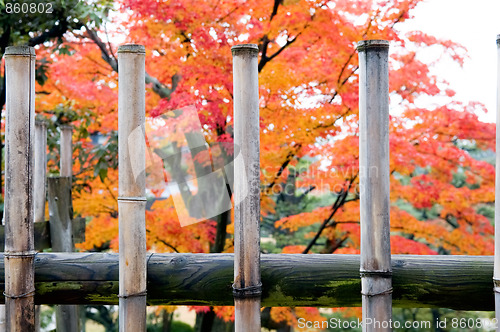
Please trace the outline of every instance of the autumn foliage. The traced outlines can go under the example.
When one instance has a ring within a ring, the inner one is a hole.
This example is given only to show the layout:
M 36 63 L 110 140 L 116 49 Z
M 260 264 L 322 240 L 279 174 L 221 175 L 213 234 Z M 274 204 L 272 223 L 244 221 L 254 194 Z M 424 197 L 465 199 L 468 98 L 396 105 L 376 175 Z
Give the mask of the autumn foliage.
M 486 111 L 480 103 L 463 104 L 453 101 L 453 93 L 445 80 L 431 74 L 441 59 L 451 59 L 462 65 L 467 53 L 464 48 L 448 40 L 441 40 L 418 31 L 402 34 L 397 27 L 410 18 L 419 0 L 348 1 L 242 0 L 167 1 L 121 0 L 108 30 L 96 31 L 90 26 L 67 34 L 64 43 L 70 50 L 69 54 L 54 52 L 56 46 L 47 44 L 37 50 L 38 58 L 47 58 L 47 81 L 37 87 L 37 109 L 43 117 L 52 118 L 58 106 L 77 114 L 72 123 L 90 133 L 107 137 L 117 129 L 117 85 L 116 60 L 117 40 L 143 44 L 146 48 L 146 70 L 149 78 L 146 95 L 147 116 L 153 118 L 190 105 L 195 105 L 207 143 L 233 142 L 231 46 L 241 43 L 259 44 L 262 212 L 264 217 L 275 216 L 278 196 L 298 197 L 332 195 L 336 203 L 276 218 L 275 229 L 290 234 L 307 228 L 306 240 L 311 240 L 325 223 L 320 235 L 324 248 L 306 251 L 330 253 L 359 253 L 358 72 L 357 41 L 364 39 L 386 39 L 390 41 L 390 99 L 391 247 L 394 254 L 458 254 L 485 255 L 493 253 L 493 226 L 484 209 L 494 203 L 494 166 L 481 156 L 494 150 L 495 125 L 479 121 L 478 114 Z M 117 173 L 111 160 L 96 158 L 90 136 L 75 136 L 86 159 L 74 164 L 77 177 L 87 175 L 85 184 L 75 195 L 75 213 L 89 218 L 85 242 L 78 246 L 82 250 L 117 249 Z M 154 202 L 147 210 L 148 248 L 160 252 L 208 252 L 216 237 L 217 221 L 208 221 L 180 228 L 172 201 L 162 196 L 162 190 L 151 185 L 149 193 Z M 275 308 L 271 313 L 273 319 L 294 322 L 289 310 Z M 306 244 L 284 247 L 285 254 L 305 252 Z M 421 55 L 430 49 L 441 56 L 431 61 Z M 422 108 L 421 97 L 434 100 L 435 107 Z M 230 222 L 224 250 L 232 251 Z M 91 173 L 99 161 L 100 169 L 110 168 L 101 174 Z M 91 114 L 91 121 L 86 123 L 79 118 L 83 114 Z M 229 318 L 232 313 L 218 312 L 219 317 Z

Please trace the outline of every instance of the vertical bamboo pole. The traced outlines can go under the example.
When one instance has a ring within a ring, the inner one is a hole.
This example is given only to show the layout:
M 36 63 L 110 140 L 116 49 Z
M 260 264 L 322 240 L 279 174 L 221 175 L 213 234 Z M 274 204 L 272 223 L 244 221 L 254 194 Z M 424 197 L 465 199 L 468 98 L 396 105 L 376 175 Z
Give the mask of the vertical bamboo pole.
M 72 236 L 72 225 L 73 211 L 71 198 L 73 157 L 72 154 L 72 137 L 73 129 L 71 125 L 60 125 L 60 177 L 48 179 L 49 191 L 49 206 L 51 239 L 53 251 L 64 252 L 70 252 L 74 251 L 74 246 Z M 80 331 L 79 312 L 80 308 L 76 305 L 59 305 L 55 306 L 57 332 L 76 331 Z
M 73 252 L 74 248 L 72 226 L 72 220 L 73 214 L 71 190 L 71 177 L 67 176 L 63 177 L 52 177 L 48 178 L 48 190 L 49 216 L 52 252 Z M 56 330 L 59 332 L 71 332 L 80 330 L 79 317 L 79 305 L 55 305 L 56 317 Z
M 45 121 L 35 121 L 34 161 L 34 217 L 34 222 L 41 222 L 45 221 L 46 184 L 47 153 L 47 129 Z M 35 308 L 35 330 L 36 332 L 40 331 L 40 316 L 41 308 L 38 304 Z M 2 331 L 0 327 L 0 332 Z
M 119 216 L 119 317 L 120 331 L 146 331 L 146 253 L 145 208 L 146 204 L 145 193 L 145 173 L 141 172 L 135 176 L 134 170 L 145 170 L 145 140 L 129 140 L 130 134 L 139 127 L 143 127 L 145 123 L 145 48 L 141 45 L 121 45 L 118 50 L 119 86 L 118 115 L 119 165 L 119 196 L 118 200 Z
M 384 40 L 365 40 L 359 42 L 357 47 L 359 54 L 359 140 L 360 184 L 361 260 L 360 267 L 362 290 L 362 313 L 364 322 L 363 331 L 392 331 L 389 325 L 392 315 L 392 277 L 390 242 L 389 158 L 389 117 L 388 56 L 389 42 Z
M 35 222 L 43 222 L 45 218 L 46 186 L 47 146 L 47 130 L 46 123 L 42 121 L 35 121 L 35 129 L 34 170 L 34 200 Z
M 0 305 L 0 332 L 5 332 L 6 330 L 6 320 L 5 305 Z
M 6 149 L 5 208 L 5 286 L 7 331 L 33 331 L 35 323 L 34 288 L 34 235 L 33 230 L 34 216 L 33 193 L 33 175 L 34 107 L 35 88 L 34 84 L 35 64 L 35 52 L 34 47 L 20 46 L 18 47 L 7 47 L 5 54 L 6 72 Z
M 496 167 L 495 190 L 495 239 L 494 262 L 494 273 L 493 277 L 494 285 L 496 319 L 500 320 L 500 150 L 500 77 L 500 35 L 497 35 L 496 44 L 497 42 L 497 96 L 496 131 Z
M 72 149 L 72 125 L 63 125 L 59 127 L 61 131 L 60 142 L 60 177 L 72 177 L 72 168 L 73 164 Z
M 236 158 L 234 168 L 235 179 L 234 190 L 235 211 L 234 240 L 234 276 L 233 293 L 235 301 L 235 332 L 255 332 L 261 330 L 260 312 L 261 300 L 260 251 L 260 170 L 259 147 L 260 142 L 259 121 L 258 66 L 258 47 L 254 43 L 232 46 L 233 62 L 234 98 L 234 143 L 240 147 L 241 158 Z

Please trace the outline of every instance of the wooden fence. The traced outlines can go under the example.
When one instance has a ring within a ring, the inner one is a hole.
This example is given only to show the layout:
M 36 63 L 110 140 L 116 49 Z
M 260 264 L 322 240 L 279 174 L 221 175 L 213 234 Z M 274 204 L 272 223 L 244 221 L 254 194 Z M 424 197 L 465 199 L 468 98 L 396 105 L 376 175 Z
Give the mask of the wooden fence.
M 361 224 L 361 255 L 260 255 L 259 236 L 260 202 L 259 173 L 259 142 L 258 49 L 256 45 L 238 45 L 233 47 L 235 142 L 241 149 L 242 160 L 235 162 L 235 254 L 147 254 L 145 240 L 145 174 L 138 175 L 133 170 L 144 169 L 145 143 L 128 139 L 131 132 L 145 125 L 144 47 L 140 45 L 123 45 L 118 49 L 119 81 L 119 195 L 120 255 L 97 253 L 35 253 L 33 225 L 33 174 L 34 78 L 34 49 L 27 47 L 10 47 L 6 49 L 7 100 L 6 145 L 5 250 L 0 281 L 5 287 L 4 297 L 7 314 L 7 331 L 34 331 L 34 303 L 61 304 L 120 304 L 120 331 L 144 331 L 146 326 L 146 305 L 166 304 L 235 305 L 235 331 L 260 331 L 260 306 L 363 306 L 363 317 L 379 321 L 390 321 L 392 306 L 413 307 L 444 307 L 463 310 L 493 310 L 493 257 L 390 255 L 389 184 L 388 41 L 370 40 L 358 43 L 360 71 L 360 171 L 376 168 L 378 172 L 360 172 Z M 376 328 L 365 325 L 363 330 L 370 331 Z M 248 188 L 248 195 L 244 194 L 243 187 Z M 497 175 L 500 161 L 497 156 Z M 495 211 L 500 212 L 498 202 Z

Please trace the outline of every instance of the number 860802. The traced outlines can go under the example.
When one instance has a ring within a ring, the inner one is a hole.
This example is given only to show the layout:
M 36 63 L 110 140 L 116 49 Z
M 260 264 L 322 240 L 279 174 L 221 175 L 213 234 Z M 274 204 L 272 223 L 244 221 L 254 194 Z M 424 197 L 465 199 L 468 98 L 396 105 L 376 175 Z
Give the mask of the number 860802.
M 8 14 L 17 14 L 21 13 L 26 14 L 49 14 L 53 12 L 52 3 L 33 3 L 26 2 L 22 3 L 9 3 L 5 4 L 5 12 Z

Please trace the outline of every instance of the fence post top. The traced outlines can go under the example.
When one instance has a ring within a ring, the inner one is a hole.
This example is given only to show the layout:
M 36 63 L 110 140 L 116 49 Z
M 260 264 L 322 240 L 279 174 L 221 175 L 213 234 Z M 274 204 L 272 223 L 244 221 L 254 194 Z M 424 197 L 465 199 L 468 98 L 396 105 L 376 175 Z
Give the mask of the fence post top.
M 258 45 L 254 44 L 240 44 L 232 46 L 231 50 L 233 55 L 248 54 L 257 56 L 259 51 Z
M 26 46 L 7 46 L 5 50 L 5 56 L 21 56 L 34 57 L 36 56 L 34 47 Z
M 389 41 L 385 40 L 362 40 L 357 43 L 357 48 L 358 52 L 367 51 L 365 50 L 375 48 L 384 49 L 388 49 L 389 47 Z
M 35 125 L 38 126 L 47 127 L 47 124 L 45 120 L 41 119 L 35 119 Z
M 145 54 L 145 47 L 144 45 L 136 44 L 123 44 L 125 45 L 120 45 L 118 48 L 118 53 L 132 53 Z

